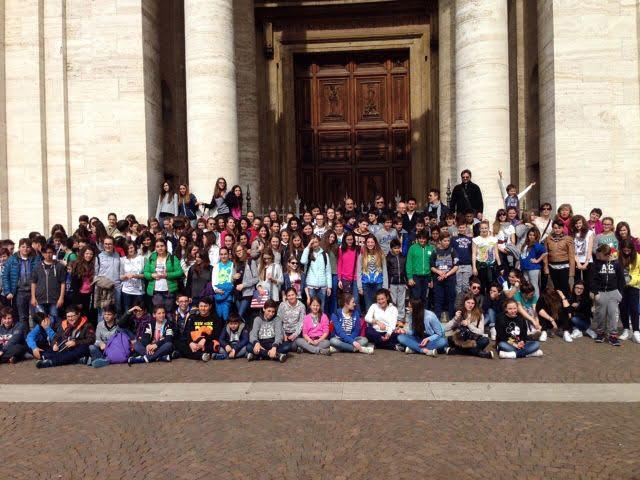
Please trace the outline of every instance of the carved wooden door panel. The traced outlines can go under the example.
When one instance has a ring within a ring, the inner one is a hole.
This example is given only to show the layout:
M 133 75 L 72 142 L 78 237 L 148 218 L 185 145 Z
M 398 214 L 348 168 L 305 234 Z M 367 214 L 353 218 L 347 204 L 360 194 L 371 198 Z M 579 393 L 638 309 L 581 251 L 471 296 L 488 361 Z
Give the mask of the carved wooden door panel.
M 295 95 L 299 192 L 305 202 L 339 203 L 347 193 L 360 202 L 370 203 L 376 194 L 383 194 L 388 201 L 398 192 L 409 194 L 411 157 L 410 147 L 409 72 L 408 51 L 329 54 L 296 57 Z

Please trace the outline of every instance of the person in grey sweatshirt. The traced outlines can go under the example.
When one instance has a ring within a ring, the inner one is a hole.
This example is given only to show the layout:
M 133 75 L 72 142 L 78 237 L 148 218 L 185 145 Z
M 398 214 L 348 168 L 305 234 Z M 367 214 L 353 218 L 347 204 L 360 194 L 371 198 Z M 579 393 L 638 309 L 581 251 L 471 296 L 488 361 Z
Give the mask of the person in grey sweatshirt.
M 306 311 L 303 303 L 297 297 L 297 291 L 292 286 L 285 291 L 285 301 L 278 306 L 277 317 L 282 320 L 283 328 L 283 340 L 282 349 L 285 353 L 289 353 L 293 350 L 297 350 L 295 341 L 301 335 L 303 322 Z
M 108 365 L 109 362 L 104 353 L 107 345 L 112 336 L 117 332 L 118 326 L 116 320 L 116 311 L 114 306 L 108 306 L 103 309 L 103 320 L 98 323 L 95 335 L 95 343 L 89 346 L 90 359 L 87 363 L 88 366 L 93 366 L 97 368 Z
M 0 314 L 0 363 L 15 363 L 21 360 L 27 351 L 25 340 L 24 323 L 15 323 L 12 308 L 4 308 Z
M 276 315 L 277 305 L 275 301 L 270 299 L 265 302 L 262 314 L 256 317 L 250 332 L 247 359 L 250 361 L 263 359 L 285 362 L 287 358 L 287 354 L 282 350 L 283 336 L 282 320 Z

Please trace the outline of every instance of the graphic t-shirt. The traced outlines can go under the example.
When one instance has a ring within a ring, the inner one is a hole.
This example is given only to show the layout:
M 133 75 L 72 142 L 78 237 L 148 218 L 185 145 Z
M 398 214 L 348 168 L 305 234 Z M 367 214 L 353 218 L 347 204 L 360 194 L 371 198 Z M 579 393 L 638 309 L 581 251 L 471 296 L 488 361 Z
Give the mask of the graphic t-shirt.
M 156 263 L 155 274 L 166 274 L 166 258 L 157 257 Z M 161 279 L 156 279 L 154 290 L 158 292 L 164 292 L 168 291 L 168 284 L 166 278 Z
M 479 236 L 474 238 L 473 237 L 473 242 L 476 246 L 477 250 L 477 254 L 476 261 L 484 263 L 493 264 L 495 261 L 494 248 L 498 242 L 496 237 L 491 236 L 485 237 Z

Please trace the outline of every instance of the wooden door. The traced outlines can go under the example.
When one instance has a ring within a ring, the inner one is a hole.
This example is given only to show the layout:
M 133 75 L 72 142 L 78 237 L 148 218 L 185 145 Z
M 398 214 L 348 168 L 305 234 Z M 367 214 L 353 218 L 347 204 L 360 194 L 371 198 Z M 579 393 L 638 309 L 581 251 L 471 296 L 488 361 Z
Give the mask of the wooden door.
M 382 194 L 389 202 L 398 190 L 403 195 L 409 194 L 411 161 L 410 140 L 409 84 L 409 68 L 408 51 L 394 51 L 319 55 L 295 57 L 295 96 L 299 195 L 306 203 L 337 204 L 348 194 L 358 202 L 371 203 L 375 195 Z

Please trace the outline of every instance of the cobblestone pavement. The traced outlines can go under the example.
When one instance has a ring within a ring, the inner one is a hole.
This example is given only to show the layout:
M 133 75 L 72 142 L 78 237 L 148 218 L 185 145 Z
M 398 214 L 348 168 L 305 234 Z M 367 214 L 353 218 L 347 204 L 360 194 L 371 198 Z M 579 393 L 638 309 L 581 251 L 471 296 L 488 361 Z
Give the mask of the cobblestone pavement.
M 534 383 L 540 382 L 561 383 L 640 383 L 640 346 L 626 341 L 622 347 L 614 348 L 607 344 L 598 344 L 583 338 L 569 345 L 556 337 L 542 345 L 545 357 L 516 360 L 484 360 L 479 358 L 442 355 L 436 358 L 429 358 L 422 355 L 407 355 L 396 352 L 378 350 L 374 355 L 340 353 L 329 357 L 315 356 L 308 354 L 294 355 L 284 364 L 272 362 L 248 362 L 244 359 L 206 363 L 182 359 L 169 364 L 163 363 L 137 366 L 113 365 L 99 370 L 79 365 L 37 371 L 32 361 L 0 366 L 0 383 L 42 384 L 47 383 L 144 383 L 167 382 L 171 383 L 192 382 L 301 381 L 416 381 L 503 382 Z
M 293 478 L 374 479 L 380 478 L 479 479 L 636 479 L 640 478 L 638 451 L 640 420 L 637 404 L 593 404 L 577 406 L 563 403 L 500 403 L 352 402 L 239 402 L 235 403 L 129 404 L 107 405 L 101 404 L 3 405 L 2 416 L 3 478 L 28 479 L 50 478 L 73 479 L 187 479 L 232 478 L 245 479 Z

